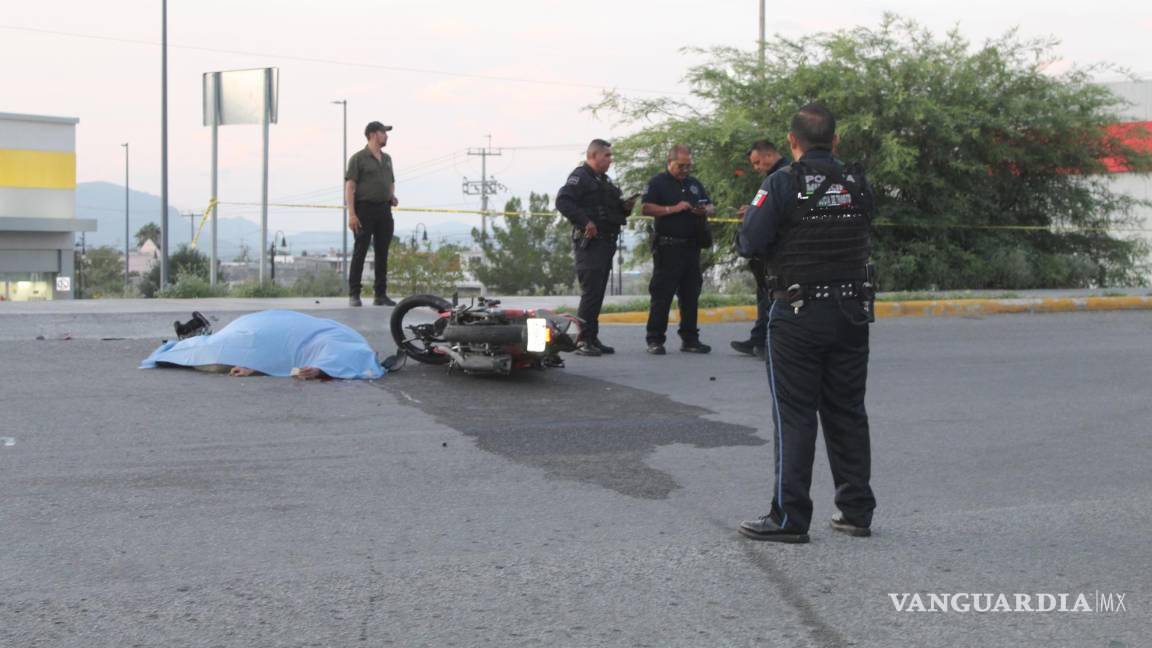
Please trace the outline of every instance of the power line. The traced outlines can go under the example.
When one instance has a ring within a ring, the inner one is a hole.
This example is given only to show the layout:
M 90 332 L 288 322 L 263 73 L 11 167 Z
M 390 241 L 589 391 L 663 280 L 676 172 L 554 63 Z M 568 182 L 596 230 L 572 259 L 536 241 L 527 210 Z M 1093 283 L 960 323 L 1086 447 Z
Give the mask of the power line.
M 683 96 L 692 95 L 685 92 L 623 87 L 616 87 L 590 83 L 523 78 L 460 72 L 427 68 L 417 68 L 385 65 L 372 63 L 283 54 L 214 48 L 199 46 L 167 44 L 169 48 L 244 56 L 269 58 L 332 65 L 377 69 L 405 73 L 434 75 L 502 82 L 587 88 L 599 90 L 621 90 L 634 93 Z M 135 39 L 7 25 L 0 25 L 0 29 L 58 36 L 143 45 L 159 46 L 161 44 L 154 41 Z

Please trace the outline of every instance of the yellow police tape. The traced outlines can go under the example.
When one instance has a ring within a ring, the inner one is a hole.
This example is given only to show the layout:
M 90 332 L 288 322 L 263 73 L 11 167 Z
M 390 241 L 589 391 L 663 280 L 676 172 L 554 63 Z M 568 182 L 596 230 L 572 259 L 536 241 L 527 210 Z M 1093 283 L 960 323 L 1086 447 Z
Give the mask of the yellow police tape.
M 216 198 L 210 200 L 204 212 L 202 217 L 190 244 L 190 249 L 196 249 L 198 240 L 209 217 L 216 208 L 219 202 Z
M 878 227 L 899 227 L 935 229 L 988 230 L 1017 231 L 1046 231 L 1058 233 L 1097 232 L 1141 232 L 1152 233 L 1152 228 L 1066 227 L 1054 227 L 1038 225 L 975 225 L 953 224 L 898 224 L 885 219 L 877 219 L 873 224 Z M 516 217 L 555 217 L 560 214 L 553 212 L 509 212 L 439 208 L 405 207 L 395 207 L 392 211 L 423 213 L 478 215 Z M 343 205 L 279 203 L 270 203 L 268 207 L 320 209 L 344 209 Z M 708 222 L 740 223 L 742 219 L 734 217 L 713 217 Z M 261 203 L 247 202 L 223 202 L 218 204 L 241 206 L 261 206 Z M 205 219 L 212 208 L 218 203 L 214 200 L 205 212 Z M 632 216 L 632 218 L 651 220 L 651 216 Z

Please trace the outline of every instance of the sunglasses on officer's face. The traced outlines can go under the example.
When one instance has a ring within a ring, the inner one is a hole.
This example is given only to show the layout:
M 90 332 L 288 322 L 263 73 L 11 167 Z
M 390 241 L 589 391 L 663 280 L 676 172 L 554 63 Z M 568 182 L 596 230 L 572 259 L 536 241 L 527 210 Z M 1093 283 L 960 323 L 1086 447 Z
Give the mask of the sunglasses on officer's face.
M 681 170 L 689 171 L 693 168 L 693 163 L 673 163 L 673 166 Z

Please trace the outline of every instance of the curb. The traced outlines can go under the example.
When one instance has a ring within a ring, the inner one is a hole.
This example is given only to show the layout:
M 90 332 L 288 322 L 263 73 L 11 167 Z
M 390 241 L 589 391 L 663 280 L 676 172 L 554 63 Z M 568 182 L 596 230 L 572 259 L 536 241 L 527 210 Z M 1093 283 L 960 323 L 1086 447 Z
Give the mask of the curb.
M 1123 296 L 1119 297 L 1106 297 L 1011 299 L 929 300 L 925 301 L 876 302 L 876 315 L 878 319 L 903 317 L 961 317 L 978 318 L 996 314 L 1124 311 L 1129 310 L 1152 310 L 1152 297 Z M 756 317 L 756 306 L 750 305 L 699 309 L 698 322 L 710 324 L 754 321 Z M 644 324 L 647 320 L 648 312 L 603 313 L 598 320 L 602 323 L 627 324 Z M 674 311 L 670 315 L 669 322 L 679 322 L 679 313 Z

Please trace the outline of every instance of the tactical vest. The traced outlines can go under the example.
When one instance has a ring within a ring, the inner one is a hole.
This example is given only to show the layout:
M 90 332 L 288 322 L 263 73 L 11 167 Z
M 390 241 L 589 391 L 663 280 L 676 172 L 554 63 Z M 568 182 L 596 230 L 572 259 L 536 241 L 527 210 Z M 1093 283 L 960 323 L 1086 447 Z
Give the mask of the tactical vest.
M 871 220 L 863 199 L 864 176 L 859 165 L 847 165 L 842 169 L 834 162 L 817 164 L 806 161 L 793 163 L 790 170 L 798 201 L 796 209 L 786 216 L 780 227 L 780 237 L 767 260 L 768 272 L 776 278 L 777 285 L 783 288 L 795 284 L 805 285 L 841 281 L 864 281 L 868 279 L 867 267 L 871 249 L 869 229 Z
M 626 222 L 627 215 L 624 211 L 622 192 L 615 183 L 611 182 L 606 175 L 603 179 L 592 177 L 598 186 L 595 195 L 596 206 L 595 210 L 596 214 L 594 218 L 599 228 L 617 234 Z

